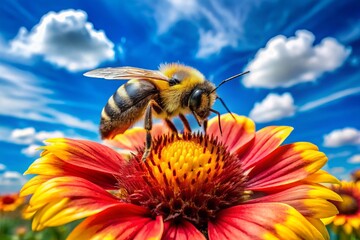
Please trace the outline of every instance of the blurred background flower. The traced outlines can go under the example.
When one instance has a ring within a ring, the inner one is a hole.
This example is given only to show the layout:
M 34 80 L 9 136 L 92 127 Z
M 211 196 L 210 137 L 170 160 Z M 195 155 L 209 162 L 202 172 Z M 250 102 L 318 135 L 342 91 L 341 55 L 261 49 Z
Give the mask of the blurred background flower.
M 3 212 L 7 212 L 14 211 L 24 203 L 25 198 L 19 196 L 19 193 L 13 193 L 11 194 L 6 194 L 0 195 L 0 211 Z
M 329 219 L 331 223 L 329 227 L 335 234 L 332 239 L 347 240 L 351 240 L 360 239 L 360 182 L 350 182 L 342 181 L 340 185 L 335 185 L 331 188 L 340 195 L 343 200 L 342 202 L 336 202 L 334 203 L 340 213 L 332 219 Z

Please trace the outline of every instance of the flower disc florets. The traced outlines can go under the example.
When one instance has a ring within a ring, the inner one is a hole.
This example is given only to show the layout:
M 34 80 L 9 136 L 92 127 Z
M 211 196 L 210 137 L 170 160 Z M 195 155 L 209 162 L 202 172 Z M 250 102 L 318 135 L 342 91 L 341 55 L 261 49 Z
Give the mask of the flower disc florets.
M 118 180 L 122 189 L 126 189 L 125 199 L 129 202 L 147 207 L 154 216 L 161 215 L 167 220 L 185 219 L 200 227 L 206 224 L 208 220 L 214 218 L 219 210 L 239 204 L 248 198 L 248 192 L 244 191 L 245 179 L 239 159 L 228 152 L 225 146 L 212 137 L 199 133 L 197 134 L 171 135 L 162 135 L 154 141 L 152 150 L 145 163 L 141 160 L 142 152 L 132 158 L 129 163 L 129 172 Z

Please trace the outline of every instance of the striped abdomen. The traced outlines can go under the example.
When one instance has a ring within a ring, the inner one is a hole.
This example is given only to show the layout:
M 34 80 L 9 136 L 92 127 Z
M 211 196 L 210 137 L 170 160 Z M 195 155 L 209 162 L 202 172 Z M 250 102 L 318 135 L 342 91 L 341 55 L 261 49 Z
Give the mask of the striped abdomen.
M 150 100 L 158 93 L 158 89 L 151 82 L 143 80 L 131 80 L 119 87 L 115 93 L 110 97 L 107 103 L 103 109 L 101 114 L 100 129 L 101 137 L 104 139 L 111 139 L 116 135 L 122 133 L 131 126 L 142 117 L 147 106 Z

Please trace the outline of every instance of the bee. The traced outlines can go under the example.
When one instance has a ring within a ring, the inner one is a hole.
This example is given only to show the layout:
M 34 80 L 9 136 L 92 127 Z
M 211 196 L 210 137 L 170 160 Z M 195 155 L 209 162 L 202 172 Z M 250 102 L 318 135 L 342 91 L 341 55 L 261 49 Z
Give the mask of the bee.
M 206 132 L 207 120 L 211 112 L 216 113 L 220 119 L 220 113 L 212 108 L 216 99 L 219 99 L 229 113 L 231 113 L 221 98 L 216 93 L 216 89 L 224 83 L 244 74 L 248 72 L 235 75 L 221 82 L 217 87 L 205 78 L 203 74 L 196 69 L 182 64 L 174 63 L 160 65 L 159 70 L 150 70 L 133 67 L 100 68 L 85 73 L 84 76 L 91 77 L 118 80 L 128 80 L 125 84 L 121 85 L 113 95 L 109 99 L 101 113 L 100 128 L 101 139 L 112 139 L 118 134 L 122 134 L 135 123 L 144 116 L 144 127 L 146 131 L 145 148 L 142 159 L 145 161 L 150 152 L 152 145 L 151 133 L 153 116 L 164 120 L 166 124 L 173 132 L 178 132 L 171 120 L 172 118 L 178 116 L 184 125 L 184 131 L 191 132 L 190 125 L 184 114 L 192 114 L 195 118 L 200 127 L 202 124 Z

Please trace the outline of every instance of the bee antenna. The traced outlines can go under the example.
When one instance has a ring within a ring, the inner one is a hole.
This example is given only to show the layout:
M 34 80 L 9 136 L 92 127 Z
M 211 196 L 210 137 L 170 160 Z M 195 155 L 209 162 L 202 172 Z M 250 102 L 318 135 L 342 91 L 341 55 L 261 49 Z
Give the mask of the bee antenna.
M 215 91 L 222 85 L 227 82 L 232 80 L 243 75 L 250 73 L 250 71 L 245 71 L 247 72 L 243 72 L 232 76 L 224 80 L 214 89 L 209 93 L 211 93 Z
M 223 99 L 218 96 L 217 95 L 216 99 L 219 99 L 222 104 L 227 111 L 229 113 L 230 113 L 231 116 L 235 119 L 234 115 L 232 113 L 223 100 Z

